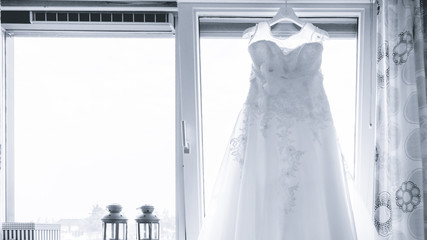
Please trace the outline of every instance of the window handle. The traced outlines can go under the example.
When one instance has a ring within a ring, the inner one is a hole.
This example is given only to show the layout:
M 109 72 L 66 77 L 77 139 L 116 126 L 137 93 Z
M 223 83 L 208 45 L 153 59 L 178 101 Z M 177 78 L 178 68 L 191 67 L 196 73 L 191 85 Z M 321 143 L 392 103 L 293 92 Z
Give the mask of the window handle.
M 189 154 L 190 152 L 190 147 L 189 143 L 186 138 L 186 126 L 185 121 L 182 121 L 181 124 L 182 136 L 182 140 L 184 152 L 184 154 Z

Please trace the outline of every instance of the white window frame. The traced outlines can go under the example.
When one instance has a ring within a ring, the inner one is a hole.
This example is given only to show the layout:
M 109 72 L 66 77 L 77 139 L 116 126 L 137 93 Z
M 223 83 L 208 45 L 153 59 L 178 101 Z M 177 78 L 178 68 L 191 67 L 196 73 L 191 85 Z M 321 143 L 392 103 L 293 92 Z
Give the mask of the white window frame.
M 177 54 L 180 65 L 180 71 L 177 76 L 179 85 L 181 89 L 180 95 L 181 107 L 179 116 L 184 126 L 183 130 L 184 142 L 183 147 L 189 147 L 189 153 L 181 152 L 177 157 L 182 168 L 185 202 L 185 228 L 187 240 L 196 240 L 204 218 L 202 139 L 200 81 L 200 50 L 199 17 L 272 17 L 284 2 L 261 3 L 254 1 L 256 3 L 204 3 L 184 2 L 178 3 L 178 19 L 179 19 L 177 40 L 179 47 Z M 336 1 L 336 4 L 307 1 L 309 4 L 297 2 L 287 4 L 294 9 L 297 15 L 303 17 L 350 17 L 358 19 L 357 74 L 357 92 L 355 165 L 355 177 L 356 189 L 360 192 L 362 199 L 368 208 L 372 205 L 373 199 L 375 146 L 374 141 L 375 102 L 376 84 L 374 71 L 375 63 L 375 42 L 373 38 L 374 34 L 376 21 L 373 4 L 368 1 L 361 3 L 342 3 L 346 1 Z
M 121 37 L 125 36 L 132 37 L 138 36 L 151 37 L 174 37 L 175 33 L 174 30 L 169 31 L 163 24 L 160 28 L 152 24 L 147 27 L 135 24 L 120 23 L 112 22 L 111 24 L 105 23 L 101 25 L 62 23 L 57 22 L 50 24 L 27 25 L 1 24 L 1 39 L 0 43 L 1 55 L 0 59 L 1 69 L 0 100 L 0 222 L 13 222 L 15 218 L 14 193 L 15 189 L 14 182 L 14 147 L 13 143 L 14 135 L 14 121 L 13 117 L 14 107 L 13 96 L 14 90 L 13 86 L 14 82 L 14 36 L 53 36 L 110 37 Z M 44 11 L 70 11 L 115 12 L 134 12 L 138 11 L 145 12 L 167 12 L 176 22 L 176 7 L 135 6 L 125 7 L 119 5 L 110 4 L 104 5 L 100 2 L 99 4 L 90 4 L 87 6 L 72 4 L 73 0 L 69 6 L 65 0 L 62 6 L 55 5 L 49 6 L 40 6 L 28 2 L 23 5 L 6 7 L 2 6 L 2 11 L 35 11 L 39 10 Z M 182 184 L 178 179 L 182 179 L 178 165 L 176 165 L 176 203 L 177 229 L 177 237 L 179 228 L 183 228 L 182 224 L 184 213 L 182 212 L 184 208 L 181 194 Z M 178 83 L 176 86 L 175 109 L 178 109 L 179 102 Z M 175 133 L 180 133 L 179 124 L 176 124 Z M 176 142 L 179 142 L 180 136 L 176 134 Z M 176 148 L 176 155 L 180 153 L 180 149 Z M 0 239 L 3 233 L 0 230 Z
M 176 44 L 176 118 L 177 122 L 176 131 L 176 211 L 177 219 L 176 232 L 177 240 L 196 240 L 203 218 L 204 209 L 203 200 L 202 138 L 200 112 L 200 83 L 199 26 L 198 19 L 202 16 L 226 17 L 235 16 L 247 17 L 252 16 L 271 17 L 285 1 L 264 1 L 256 0 L 228 1 L 231 3 L 220 3 L 216 1 L 196 3 L 190 1 L 183 0 L 178 2 L 178 27 L 175 38 Z M 357 124 L 357 149 L 355 149 L 356 165 L 356 184 L 367 206 L 372 206 L 374 159 L 374 110 L 376 85 L 374 68 L 375 64 L 375 40 L 371 37 L 375 36 L 375 22 L 374 7 L 370 0 L 334 0 L 326 1 L 320 0 L 312 1 L 289 1 L 288 5 L 294 8 L 298 16 L 327 17 L 355 17 L 359 19 L 358 40 L 358 63 Z M 0 87 L 1 96 L 0 113 L 0 151 L 0 221 L 4 222 L 7 218 L 7 194 L 10 190 L 5 184 L 9 167 L 13 169 L 13 165 L 7 164 L 6 122 L 11 120 L 5 118 L 6 104 L 6 83 L 13 67 L 8 56 L 12 55 L 9 49 L 10 44 L 6 44 L 10 30 L 1 28 L 1 71 L 2 83 Z M 176 8 L 166 10 L 176 12 Z M 82 6 L 74 6 L 80 10 Z M 184 153 L 188 147 L 189 153 Z M 42 5 L 38 9 L 45 9 Z
M 0 214 L 0 222 L 5 222 L 6 218 L 6 191 L 5 186 L 6 188 L 5 181 L 6 183 L 5 166 L 6 168 L 4 153 L 4 144 L 5 143 L 1 142 L 0 149 L 0 210 L 3 214 Z M 5 30 L 1 27 L 1 39 L 0 43 L 1 55 L 0 60 L 1 68 L 1 78 L 2 80 L 0 86 L 0 113 L 4 112 L 3 107 L 4 89 L 4 85 L 3 85 L 5 77 L 5 66 L 6 68 L 5 59 L 5 44 L 6 34 Z M 0 139 L 4 139 L 3 134 L 4 136 L 4 115 L 2 114 L 0 116 Z M 2 236 L 0 232 L 0 237 Z

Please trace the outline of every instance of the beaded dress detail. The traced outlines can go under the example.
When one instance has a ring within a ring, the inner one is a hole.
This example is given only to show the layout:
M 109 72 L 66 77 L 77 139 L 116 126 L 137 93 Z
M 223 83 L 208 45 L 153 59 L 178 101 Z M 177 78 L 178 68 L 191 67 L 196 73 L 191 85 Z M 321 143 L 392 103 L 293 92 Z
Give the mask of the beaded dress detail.
M 267 22 L 262 22 L 256 25 L 256 30 L 250 41 L 248 49 L 253 62 L 248 97 L 238 118 L 222 163 L 211 202 L 213 207 L 207 210 L 207 214 L 198 240 L 319 240 L 356 239 L 352 212 L 346 186 L 342 162 L 328 101 L 323 86 L 323 77 L 320 70 L 323 50 L 322 42 L 328 38 L 327 33 L 306 22 L 299 32 L 285 39 L 274 37 Z

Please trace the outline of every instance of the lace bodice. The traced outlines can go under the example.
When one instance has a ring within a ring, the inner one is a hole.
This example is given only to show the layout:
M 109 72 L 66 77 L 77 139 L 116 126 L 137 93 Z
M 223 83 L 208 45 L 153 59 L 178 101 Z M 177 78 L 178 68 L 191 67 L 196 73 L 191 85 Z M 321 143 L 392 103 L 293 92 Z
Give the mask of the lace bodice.
M 301 120 L 310 119 L 318 120 L 327 117 L 323 114 L 329 112 L 329 107 L 326 96 L 323 89 L 323 77 L 320 70 L 323 48 L 322 41 L 328 37 L 326 32 L 317 28 L 310 23 L 306 23 L 299 32 L 285 39 L 280 39 L 272 35 L 270 28 L 267 22 L 262 22 L 257 25 L 256 30 L 249 44 L 249 52 L 253 62 L 252 67 L 251 86 L 249 95 L 247 100 L 247 104 L 258 109 L 261 113 L 272 112 L 276 115 L 283 117 Z
M 286 39 L 281 39 L 274 37 L 271 33 L 270 27 L 267 22 L 262 22 L 257 25 L 257 29 L 250 42 L 249 47 L 249 52 L 253 62 L 254 70 L 259 76 L 269 80 L 275 80 L 284 79 L 279 83 L 287 84 L 289 79 L 300 78 L 318 73 L 320 69 L 323 48 L 322 43 L 326 36 L 320 34 L 318 29 L 308 22 L 303 26 L 299 32 Z M 281 85 L 277 84 L 278 88 Z

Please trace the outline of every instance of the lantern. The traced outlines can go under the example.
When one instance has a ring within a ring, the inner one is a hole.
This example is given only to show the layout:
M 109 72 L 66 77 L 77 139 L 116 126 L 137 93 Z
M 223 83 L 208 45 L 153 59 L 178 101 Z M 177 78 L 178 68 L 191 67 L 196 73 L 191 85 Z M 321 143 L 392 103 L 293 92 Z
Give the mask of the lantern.
M 143 214 L 136 218 L 137 226 L 137 232 L 138 240 L 158 240 L 160 235 L 159 220 L 156 216 L 152 214 L 154 210 L 154 206 L 145 205 L 139 208 L 141 209 Z
M 113 205 L 108 205 L 107 208 L 110 213 L 102 218 L 103 226 L 103 240 L 127 240 L 127 218 L 120 213 L 122 209 L 122 206 L 117 204 L 111 204 Z

